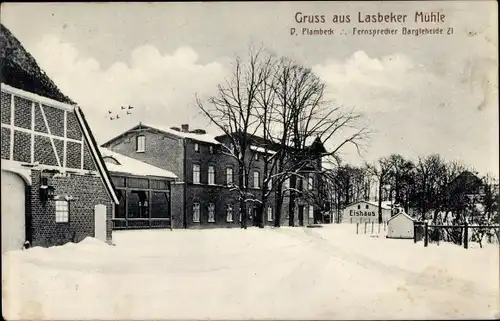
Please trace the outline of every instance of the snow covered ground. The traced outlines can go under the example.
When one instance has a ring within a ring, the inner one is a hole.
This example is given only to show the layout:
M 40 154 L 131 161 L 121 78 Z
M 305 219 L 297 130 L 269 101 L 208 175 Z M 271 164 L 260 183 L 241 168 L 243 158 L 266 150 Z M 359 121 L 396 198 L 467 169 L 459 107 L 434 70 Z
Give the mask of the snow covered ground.
M 500 317 L 499 278 L 499 246 L 466 249 L 450 244 L 432 245 L 425 249 L 422 243 L 413 244 L 413 240 L 388 240 L 383 235 L 357 234 L 355 225 L 326 225 L 322 228 L 239 229 L 130 231 L 116 232 L 112 235 L 117 246 L 109 246 L 89 237 L 81 243 L 45 249 L 37 248 L 4 254 L 2 262 L 2 310 L 6 319 L 82 319 L 295 319 L 435 319 Z

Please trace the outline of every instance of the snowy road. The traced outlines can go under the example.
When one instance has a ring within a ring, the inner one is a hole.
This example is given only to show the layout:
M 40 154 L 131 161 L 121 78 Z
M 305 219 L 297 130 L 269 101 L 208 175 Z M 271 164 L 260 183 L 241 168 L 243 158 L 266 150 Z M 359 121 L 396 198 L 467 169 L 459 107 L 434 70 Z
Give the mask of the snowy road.
M 356 234 L 352 227 L 335 225 L 316 229 L 291 228 L 269 229 L 226 229 L 195 231 L 142 231 L 114 233 L 115 247 L 106 246 L 90 238 L 81 243 L 46 249 L 37 248 L 6 254 L 3 259 L 2 302 L 5 317 L 19 319 L 247 319 L 395 319 L 493 318 L 500 310 L 498 283 L 498 247 L 465 250 L 455 246 L 431 246 L 426 248 L 411 241 L 385 239 Z

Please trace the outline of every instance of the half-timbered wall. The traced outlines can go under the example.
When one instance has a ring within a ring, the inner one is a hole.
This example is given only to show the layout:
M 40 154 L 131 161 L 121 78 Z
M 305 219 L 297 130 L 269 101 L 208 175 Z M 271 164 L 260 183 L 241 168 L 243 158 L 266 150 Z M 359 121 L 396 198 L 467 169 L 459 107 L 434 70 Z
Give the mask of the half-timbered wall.
M 26 238 L 35 246 L 49 246 L 80 241 L 89 236 L 94 236 L 94 206 L 103 204 L 107 209 L 107 240 L 111 241 L 113 203 L 105 182 L 91 152 L 76 113 L 74 107 L 27 93 L 6 87 L 2 83 L 1 98 L 1 153 L 2 165 L 6 165 L 17 172 L 21 169 L 30 173 L 25 179 L 29 180 L 26 196 Z M 54 200 L 42 200 L 40 192 L 42 174 L 47 180 L 46 184 L 52 187 L 54 195 L 58 197 L 69 197 L 68 206 L 68 221 L 60 222 L 56 221 L 56 208 Z
M 81 130 L 74 111 L 51 106 L 37 102 L 2 91 L 1 96 L 1 158 L 24 163 L 34 163 L 79 171 L 95 171 L 96 169 L 92 156 Z

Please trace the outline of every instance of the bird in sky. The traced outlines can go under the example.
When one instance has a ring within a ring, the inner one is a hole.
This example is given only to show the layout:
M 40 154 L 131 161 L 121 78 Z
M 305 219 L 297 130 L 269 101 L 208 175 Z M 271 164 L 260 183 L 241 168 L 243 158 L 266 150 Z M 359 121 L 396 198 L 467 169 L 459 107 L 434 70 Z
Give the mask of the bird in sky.
M 110 120 L 114 120 L 116 118 L 110 117 Z
M 128 109 L 133 109 L 134 107 L 130 105 L 129 104 Z
M 116 115 L 116 119 L 119 119 L 119 115 Z
M 108 114 L 111 114 L 113 112 L 109 111 L 108 110 Z
M 128 115 L 133 114 L 129 111 L 128 110 L 126 114 Z
M 121 106 L 121 110 L 127 109 L 123 106 Z

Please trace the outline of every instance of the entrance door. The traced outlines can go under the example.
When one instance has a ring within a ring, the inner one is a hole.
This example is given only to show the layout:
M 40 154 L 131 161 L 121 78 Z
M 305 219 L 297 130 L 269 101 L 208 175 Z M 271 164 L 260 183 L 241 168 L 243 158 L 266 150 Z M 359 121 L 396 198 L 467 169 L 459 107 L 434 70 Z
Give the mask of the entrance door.
M 95 238 L 104 242 L 106 242 L 106 211 L 106 206 L 102 204 L 97 204 L 99 205 L 96 205 L 94 210 L 95 218 Z
M 299 226 L 304 226 L 304 205 L 299 205 L 298 208 L 298 212 Z
M 11 172 L 2 170 L 1 173 L 1 230 L 2 234 L 1 241 L 1 245 L 2 253 L 12 250 L 21 250 L 26 240 L 25 221 L 25 183 L 19 175 Z

